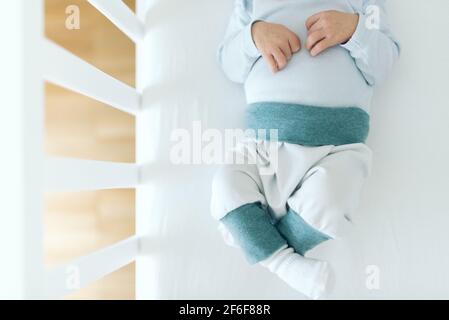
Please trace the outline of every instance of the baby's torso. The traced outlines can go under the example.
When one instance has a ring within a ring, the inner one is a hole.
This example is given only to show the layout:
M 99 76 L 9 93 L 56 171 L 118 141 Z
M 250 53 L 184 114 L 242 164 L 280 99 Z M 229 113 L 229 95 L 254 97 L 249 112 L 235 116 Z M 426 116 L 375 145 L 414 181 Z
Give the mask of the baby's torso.
M 316 57 L 312 57 L 306 49 L 305 44 L 307 37 L 307 30 L 304 22 L 312 15 L 321 11 L 332 10 L 354 13 L 357 1 L 349 0 L 254 0 L 249 2 L 253 19 L 260 19 L 265 21 L 284 25 L 294 32 L 300 37 L 302 44 L 302 50 L 293 56 L 286 68 L 275 74 L 270 71 L 263 59 L 259 59 L 253 67 L 247 79 L 245 86 L 248 103 L 261 102 L 265 101 L 302 104 L 316 106 L 342 106 L 359 107 L 368 112 L 372 89 L 366 82 L 350 54 L 346 49 L 340 46 L 336 46 L 327 50 Z

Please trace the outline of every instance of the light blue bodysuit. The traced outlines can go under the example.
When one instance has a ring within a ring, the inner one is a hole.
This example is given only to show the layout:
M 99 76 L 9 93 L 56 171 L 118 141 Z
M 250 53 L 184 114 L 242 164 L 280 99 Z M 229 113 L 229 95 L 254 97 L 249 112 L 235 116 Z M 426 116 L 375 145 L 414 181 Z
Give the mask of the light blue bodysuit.
M 399 44 L 389 30 L 384 0 L 236 0 L 235 8 L 229 24 L 225 38 L 218 51 L 219 61 L 226 75 L 233 81 L 244 84 L 248 106 L 246 119 L 248 127 L 252 129 L 279 129 L 279 140 L 302 145 L 339 145 L 366 141 L 369 130 L 369 112 L 374 86 L 385 79 L 399 55 Z M 304 48 L 293 56 L 284 69 L 274 75 L 269 69 L 255 45 L 251 35 L 251 27 L 253 22 L 260 20 L 284 25 L 297 34 L 304 45 L 307 38 L 306 19 L 312 15 L 325 10 L 335 10 L 359 14 L 359 22 L 355 33 L 347 43 L 333 47 L 314 57 Z

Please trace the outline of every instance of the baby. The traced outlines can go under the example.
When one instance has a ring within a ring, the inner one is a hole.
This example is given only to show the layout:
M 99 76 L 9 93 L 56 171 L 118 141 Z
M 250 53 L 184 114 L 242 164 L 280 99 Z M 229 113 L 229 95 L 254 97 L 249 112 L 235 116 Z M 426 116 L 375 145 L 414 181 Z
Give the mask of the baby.
M 219 221 L 219 228 L 228 244 L 241 248 L 250 264 L 258 263 L 276 274 L 293 288 L 314 299 L 321 297 L 328 289 L 330 268 L 327 262 L 304 257 L 307 251 L 328 240 L 342 237 L 351 225 L 351 218 L 358 205 L 363 185 L 370 173 L 372 152 L 365 143 L 369 130 L 369 110 L 374 87 L 385 79 L 399 55 L 399 45 L 389 30 L 384 0 L 235 0 L 235 8 L 224 40 L 219 49 L 219 61 L 226 75 L 233 81 L 244 84 L 247 102 L 246 117 L 247 128 L 258 132 L 277 129 L 277 138 L 256 135 L 241 142 L 232 154 L 246 162 L 224 165 L 216 175 L 212 187 L 212 216 Z M 273 153 L 278 158 L 272 162 Z

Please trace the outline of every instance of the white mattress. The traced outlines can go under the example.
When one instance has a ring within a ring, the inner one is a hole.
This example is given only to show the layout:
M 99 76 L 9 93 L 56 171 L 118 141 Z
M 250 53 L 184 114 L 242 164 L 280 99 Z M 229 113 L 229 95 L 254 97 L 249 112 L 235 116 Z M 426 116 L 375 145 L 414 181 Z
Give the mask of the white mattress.
M 447 183 L 449 176 L 448 124 L 449 112 L 447 84 L 449 42 L 445 41 L 448 23 L 444 15 L 449 8 L 447 0 L 399 0 L 389 2 L 392 24 L 402 44 L 403 56 L 391 79 L 377 91 L 373 107 L 371 135 L 368 143 L 374 152 L 373 174 L 367 185 L 356 222 L 357 228 L 343 241 L 326 243 L 309 254 L 314 257 L 330 260 L 336 270 L 337 280 L 333 298 L 449 298 L 449 253 L 449 212 Z M 156 177 L 152 183 L 151 214 L 146 224 L 137 227 L 147 229 L 150 234 L 147 249 L 147 262 L 138 268 L 138 297 L 164 299 L 303 299 L 302 295 L 294 291 L 260 266 L 249 266 L 238 249 L 226 246 L 216 228 L 218 224 L 209 216 L 210 179 L 215 167 L 198 166 L 166 176 Z M 144 1 L 150 6 L 146 21 L 150 32 L 144 48 L 140 48 L 138 57 L 139 83 L 148 87 L 146 97 L 152 109 L 154 127 L 150 131 L 156 137 L 153 151 L 160 164 L 167 160 L 168 140 L 172 129 L 180 127 L 189 128 L 194 120 L 201 120 L 205 128 L 232 128 L 241 126 L 245 104 L 242 88 L 226 80 L 216 63 L 215 54 L 232 8 L 233 0 L 139 0 L 142 13 Z M 378 271 L 379 281 L 372 280 Z

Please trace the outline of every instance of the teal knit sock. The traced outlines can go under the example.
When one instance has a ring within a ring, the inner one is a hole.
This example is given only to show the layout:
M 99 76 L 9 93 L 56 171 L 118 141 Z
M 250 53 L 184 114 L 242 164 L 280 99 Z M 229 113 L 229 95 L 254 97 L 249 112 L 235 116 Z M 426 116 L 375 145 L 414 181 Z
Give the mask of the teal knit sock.
M 224 224 L 244 253 L 248 262 L 251 264 L 257 263 L 267 258 L 287 243 L 273 224 L 270 215 L 262 207 L 260 203 L 253 203 L 244 205 L 228 213 L 225 217 L 220 220 Z
M 332 238 L 322 233 L 311 226 L 295 212 L 293 210 L 289 209 L 286 215 L 281 218 L 277 224 L 276 227 L 281 235 L 285 238 L 290 246 L 294 248 L 297 253 L 304 256 L 306 252 L 310 250 L 315 247 L 321 243 Z

